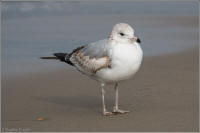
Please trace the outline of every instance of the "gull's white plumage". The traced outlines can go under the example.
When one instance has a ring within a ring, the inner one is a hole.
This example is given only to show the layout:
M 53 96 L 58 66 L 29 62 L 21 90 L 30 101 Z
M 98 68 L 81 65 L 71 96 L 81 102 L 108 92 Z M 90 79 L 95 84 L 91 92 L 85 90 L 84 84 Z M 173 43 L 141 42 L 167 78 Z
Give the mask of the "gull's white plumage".
M 97 71 L 96 75 L 99 81 L 100 81 L 103 83 L 118 83 L 121 81 L 131 78 L 138 70 L 141 64 L 143 52 L 142 51 L 139 44 L 137 43 L 133 43 L 135 44 L 111 44 L 110 48 L 108 50 L 108 54 L 111 59 L 111 68 L 107 68 Z
M 131 78 L 138 70 L 140 66 L 142 61 L 143 53 L 139 43 L 140 43 L 140 40 L 134 36 L 134 31 L 131 26 L 125 23 L 119 23 L 114 26 L 112 31 L 107 39 L 101 40 L 75 49 L 72 53 L 68 54 L 62 53 L 58 53 L 54 54 L 56 58 L 69 64 L 76 67 L 80 72 L 100 82 L 101 84 L 102 104 L 103 110 L 103 114 L 106 115 L 120 113 L 124 113 L 129 112 L 118 109 L 118 82 Z M 104 90 L 104 85 L 110 83 L 115 85 L 115 90 L 116 94 L 115 99 L 115 104 L 113 112 L 109 112 L 106 110 L 104 98 L 105 91 Z M 42 57 L 42 59 L 53 59 L 53 57 Z

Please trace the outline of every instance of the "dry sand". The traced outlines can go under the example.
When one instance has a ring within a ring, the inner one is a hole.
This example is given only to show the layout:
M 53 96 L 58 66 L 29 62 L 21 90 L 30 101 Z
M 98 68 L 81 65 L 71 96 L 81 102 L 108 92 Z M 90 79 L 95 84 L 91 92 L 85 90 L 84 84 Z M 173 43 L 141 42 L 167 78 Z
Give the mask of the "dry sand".
M 70 71 L 66 70 L 52 71 L 21 76 L 22 77 L 4 78 L 2 80 L 2 124 L 4 131 L 153 131 L 198 131 L 198 104 L 198 50 L 190 50 L 192 51 L 157 57 L 145 57 L 141 69 L 136 75 L 134 79 L 121 83 L 119 92 L 120 104 L 121 109 L 128 109 L 132 112 L 122 115 L 117 115 L 109 117 L 101 115 L 101 99 L 100 95 L 99 84 L 74 70 Z M 114 101 L 114 91 L 112 86 L 106 86 L 106 100 L 107 106 L 111 111 Z M 40 117 L 44 119 L 40 121 L 36 120 Z

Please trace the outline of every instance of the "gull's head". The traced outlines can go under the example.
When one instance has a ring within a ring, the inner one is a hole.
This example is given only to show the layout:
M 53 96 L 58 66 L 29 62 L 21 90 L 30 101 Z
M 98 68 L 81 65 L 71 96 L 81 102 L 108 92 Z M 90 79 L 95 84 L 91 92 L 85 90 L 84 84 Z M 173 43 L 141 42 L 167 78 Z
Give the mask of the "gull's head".
M 140 43 L 140 39 L 134 36 L 134 29 L 129 25 L 125 23 L 119 23 L 115 25 L 114 26 L 111 33 L 109 37 L 109 40 L 112 41 L 119 43 L 129 43 L 127 44 L 136 42 Z

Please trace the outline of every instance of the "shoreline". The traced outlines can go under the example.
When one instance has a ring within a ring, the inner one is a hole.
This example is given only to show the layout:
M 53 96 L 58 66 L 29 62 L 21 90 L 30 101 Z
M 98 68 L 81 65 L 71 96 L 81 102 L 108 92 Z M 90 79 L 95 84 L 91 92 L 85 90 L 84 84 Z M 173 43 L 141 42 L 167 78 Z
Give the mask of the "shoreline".
M 15 74 L 6 74 L 6 71 L 2 76 L 2 80 L 3 78 L 8 79 L 13 79 L 13 80 L 17 78 L 23 78 L 24 76 L 37 75 L 45 75 L 49 73 L 54 73 L 54 74 L 58 73 L 67 72 L 67 73 L 72 72 L 72 73 L 77 72 L 76 68 L 65 63 L 57 61 L 58 60 L 42 60 L 38 58 L 38 60 L 41 61 L 37 63 L 41 63 L 40 69 L 38 65 L 39 70 L 34 70 L 34 71 Z M 198 49 L 198 47 L 194 47 L 196 48 L 185 49 L 187 50 L 170 53 L 162 54 L 163 55 L 158 55 L 144 56 L 143 59 L 147 60 L 151 60 L 155 58 L 159 58 L 171 56 L 175 56 L 180 54 L 189 53 L 198 52 L 198 51 L 194 49 Z M 58 67 L 58 68 L 55 67 L 55 63 Z M 45 66 L 48 66 L 48 68 L 45 68 Z M 53 62 L 53 66 L 52 64 Z

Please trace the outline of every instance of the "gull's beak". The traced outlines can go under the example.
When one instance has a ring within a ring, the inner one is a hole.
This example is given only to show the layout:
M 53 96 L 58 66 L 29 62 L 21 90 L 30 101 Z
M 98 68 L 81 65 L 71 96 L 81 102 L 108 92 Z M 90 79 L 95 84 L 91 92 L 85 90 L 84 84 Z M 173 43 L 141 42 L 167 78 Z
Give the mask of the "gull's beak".
M 141 43 L 141 40 L 139 38 L 135 37 L 134 37 L 130 39 L 134 42 Z

